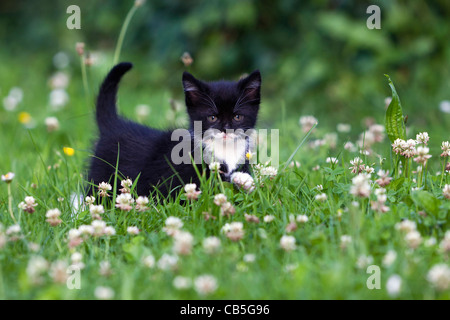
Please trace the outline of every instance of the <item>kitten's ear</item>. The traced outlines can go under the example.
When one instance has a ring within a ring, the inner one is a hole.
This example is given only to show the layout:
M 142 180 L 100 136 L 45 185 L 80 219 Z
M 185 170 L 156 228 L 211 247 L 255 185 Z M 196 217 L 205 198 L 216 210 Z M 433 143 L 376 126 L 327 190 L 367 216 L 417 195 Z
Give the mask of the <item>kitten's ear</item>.
M 182 81 L 186 99 L 186 102 L 187 106 L 193 104 L 195 105 L 201 97 L 202 93 L 205 89 L 204 84 L 200 81 L 196 79 L 193 75 L 187 72 L 184 72 L 182 77 Z
M 255 70 L 249 75 L 245 78 L 241 79 L 238 84 L 240 90 L 244 91 L 246 99 L 248 102 L 255 103 L 259 104 L 260 100 L 261 77 L 260 71 L 259 70 Z

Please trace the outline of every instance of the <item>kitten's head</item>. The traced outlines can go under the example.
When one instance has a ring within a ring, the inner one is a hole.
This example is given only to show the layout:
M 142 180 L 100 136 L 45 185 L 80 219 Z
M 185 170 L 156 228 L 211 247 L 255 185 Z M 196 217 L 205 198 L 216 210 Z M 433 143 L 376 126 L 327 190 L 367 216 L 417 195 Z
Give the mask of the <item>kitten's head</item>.
M 183 84 L 187 109 L 192 127 L 195 121 L 202 121 L 202 131 L 209 129 L 215 129 L 225 133 L 227 129 L 235 130 L 240 129 L 244 130 L 253 129 L 256 123 L 260 101 L 261 73 L 257 70 L 246 77 L 236 82 L 230 81 L 205 82 L 197 79 L 188 72 L 183 72 Z
M 225 179 L 229 179 L 231 175 L 240 165 L 245 163 L 246 154 L 254 149 L 253 129 L 256 123 L 260 102 L 261 73 L 257 70 L 246 77 L 236 82 L 229 81 L 203 82 L 186 72 L 183 75 L 183 83 L 185 94 L 187 110 L 190 118 L 191 128 L 198 133 L 195 122 L 201 122 L 202 138 L 194 134 L 195 147 L 203 147 L 203 159 L 206 163 L 219 162 Z

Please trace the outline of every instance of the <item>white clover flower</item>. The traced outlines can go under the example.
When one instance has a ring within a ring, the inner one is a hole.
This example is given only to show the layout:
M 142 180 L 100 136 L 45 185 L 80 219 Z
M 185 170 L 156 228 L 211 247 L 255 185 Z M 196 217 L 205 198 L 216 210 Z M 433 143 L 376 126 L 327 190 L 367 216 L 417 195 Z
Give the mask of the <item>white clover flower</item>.
M 110 300 L 114 298 L 115 293 L 113 289 L 109 287 L 99 286 L 97 287 L 96 288 L 94 294 L 97 299 L 102 300 Z
M 130 211 L 132 208 L 132 204 L 134 203 L 134 199 L 132 197 L 130 193 L 122 193 L 116 197 L 116 203 L 115 207 L 119 208 L 121 210 L 126 211 Z
M 136 200 L 136 211 L 137 209 L 140 213 L 141 212 L 145 211 L 149 209 L 147 206 L 149 202 L 149 201 L 148 197 L 144 196 L 139 196 Z
M 77 231 L 82 235 L 93 235 L 95 230 L 94 231 L 94 226 L 90 225 L 81 225 L 78 229 Z
M 68 54 L 62 51 L 58 52 L 53 56 L 52 62 L 53 60 L 53 65 L 58 69 L 63 69 L 69 66 L 70 60 Z
M 44 279 L 43 277 L 43 273 L 47 271 L 49 267 L 49 264 L 46 259 L 41 256 L 32 256 L 28 262 L 28 264 L 26 270 L 27 275 L 29 279 L 32 284 L 39 284 L 43 283 Z
M 122 179 L 121 184 L 122 188 L 119 191 L 122 193 L 129 193 L 131 192 L 131 188 L 133 184 L 132 180 L 128 178 L 123 180 Z
M 408 232 L 405 237 L 405 240 L 407 244 L 410 248 L 415 249 L 422 243 L 422 238 L 419 232 L 415 230 L 414 231 Z
M 296 221 L 300 223 L 304 223 L 308 222 L 309 219 L 307 215 L 299 215 L 296 217 Z
M 349 235 L 342 235 L 340 239 L 340 247 L 343 249 L 347 248 L 352 242 L 352 237 Z
M 440 101 L 439 107 L 440 111 L 446 113 L 450 113 L 450 101 L 445 100 L 441 102 Z
M 384 131 L 385 133 L 385 127 L 382 125 L 378 124 L 374 124 L 369 127 L 369 131 L 373 136 L 374 143 L 375 142 L 381 142 L 384 140 L 385 136 Z
M 115 231 L 114 227 L 110 226 L 106 226 L 103 230 L 104 235 L 108 236 L 112 236 L 116 235 L 116 229 Z
M 35 208 L 38 204 L 35 201 L 34 197 L 30 196 L 26 196 L 28 197 L 25 197 L 24 201 L 19 203 L 18 208 L 26 212 L 30 213 L 30 214 L 35 212 L 34 206 Z
M 264 167 L 260 168 L 259 173 L 260 175 L 264 176 L 268 176 L 272 177 L 277 175 L 278 171 L 275 167 L 271 166 L 266 166 L 268 167 Z
M 301 165 L 300 162 L 296 161 L 291 161 L 291 162 L 288 167 L 291 168 L 297 167 L 298 169 Z
M 428 238 L 424 243 L 424 245 L 427 247 L 431 247 L 436 245 L 437 243 L 437 242 L 436 238 L 432 237 Z
M 153 255 L 149 255 L 145 257 L 142 260 L 143 264 L 148 268 L 153 268 L 155 265 L 155 259 Z
M 253 191 L 255 187 L 254 182 L 254 178 L 253 180 L 252 176 L 247 173 L 241 172 L 236 172 L 231 175 L 231 179 L 230 179 L 233 183 L 239 187 L 240 187 L 249 193 Z
M 427 147 L 418 146 L 416 150 L 416 156 L 414 159 L 414 161 L 420 164 L 425 165 L 426 165 L 428 159 L 432 157 L 432 156 L 428 154 L 429 152 L 429 148 Z
M 50 106 L 55 110 L 59 110 L 65 106 L 69 101 L 69 96 L 65 90 L 66 89 L 55 89 L 50 92 L 50 96 L 49 98 L 50 102 Z
M 99 273 L 102 277 L 103 276 L 107 277 L 113 274 L 113 271 L 111 267 L 111 263 L 110 262 L 105 260 L 106 261 L 101 261 L 99 264 Z
M 54 117 L 48 117 L 46 118 L 45 119 L 45 123 L 48 132 L 51 132 L 59 130 L 59 123 L 58 118 Z
M 13 111 L 17 109 L 17 107 L 20 102 L 17 98 L 10 95 L 7 96 L 3 98 L 3 106 L 6 111 Z
M 87 196 L 85 199 L 85 203 L 89 205 L 92 205 L 95 201 L 95 197 L 93 196 Z
M 287 235 L 283 235 L 280 240 L 280 245 L 283 250 L 288 251 L 292 251 L 296 249 L 296 241 L 295 237 Z
M 170 270 L 174 270 L 177 268 L 178 260 L 178 256 L 174 255 L 170 255 L 165 253 L 158 261 L 157 264 L 158 268 L 165 271 Z
M 318 193 L 315 197 L 316 202 L 317 201 L 324 202 L 327 200 L 327 194 L 323 193 L 319 194 Z
M 276 218 L 272 215 L 266 215 L 265 217 L 264 215 L 263 221 L 267 223 L 273 222 L 272 221 Z
M 190 233 L 186 231 L 180 231 L 175 234 L 173 238 L 174 238 L 174 242 L 173 249 L 174 253 L 181 255 L 188 255 L 191 253 L 193 244 L 194 238 L 191 233 Z
M 443 157 L 449 157 L 450 155 L 450 142 L 448 141 L 443 141 L 441 146 L 441 150 L 443 151 L 440 156 Z
M 147 118 L 150 114 L 151 110 L 149 106 L 145 104 L 140 104 L 136 106 L 135 111 L 137 116 L 140 120 L 141 121 Z
M 395 225 L 395 229 L 402 232 L 408 233 L 416 230 L 416 223 L 407 219 L 404 220 L 400 222 Z
M 210 237 L 205 238 L 202 243 L 202 245 L 204 249 L 207 254 L 212 254 L 218 252 L 221 246 L 221 242 L 220 239 L 214 236 L 210 236 Z
M 334 157 L 327 157 L 326 159 L 326 163 L 329 163 L 336 164 L 340 161 L 336 158 Z
M 362 173 L 355 176 L 352 180 L 352 185 L 350 189 L 350 194 L 351 194 L 358 197 L 365 197 L 363 198 L 369 197 L 370 193 L 370 187 L 369 180 L 370 176 L 368 174 Z
M 365 166 L 364 169 L 364 171 L 368 174 L 370 174 L 374 172 L 374 168 L 373 168 L 369 166 Z
M 223 194 L 220 193 L 220 194 L 215 195 L 214 200 L 214 204 L 218 205 L 216 206 L 221 206 L 225 203 L 227 202 L 227 197 Z
M 389 177 L 389 171 L 379 170 L 377 174 L 380 178 L 375 181 L 380 187 L 384 187 L 390 184 L 390 183 L 393 178 L 391 177 Z
M 388 267 L 389 267 L 394 263 L 397 258 L 397 254 L 396 251 L 392 250 L 389 250 L 383 258 L 382 262 L 383 266 Z
M 140 232 L 139 228 L 135 226 L 131 226 L 127 227 L 127 233 L 131 235 L 138 235 Z
M 429 271 L 427 275 L 427 279 L 431 284 L 434 287 L 439 291 L 444 291 L 449 289 L 450 287 L 450 268 L 447 264 L 443 263 L 441 264 L 437 264 L 432 267 Z
M 206 295 L 214 293 L 217 290 L 218 286 L 217 281 L 215 277 L 211 275 L 201 275 L 194 280 L 194 287 L 197 293 L 201 295 Z
M 186 184 L 185 187 L 186 198 L 190 200 L 196 200 L 201 193 L 201 191 L 196 191 L 197 186 L 196 185 L 195 183 L 190 183 L 192 184 Z
M 66 73 L 59 71 L 54 74 L 53 74 L 49 80 L 49 84 L 52 89 L 64 89 L 68 86 L 69 82 L 69 77 Z
M 412 139 L 409 139 L 403 143 L 401 147 L 403 149 L 401 154 L 407 158 L 413 157 L 416 153 L 416 146 L 417 142 L 416 141 Z
M 82 261 L 82 254 L 78 252 L 74 252 L 71 256 L 71 260 L 73 263 L 77 263 Z
M 183 222 L 178 218 L 173 216 L 169 216 L 165 221 L 165 227 L 162 229 L 167 235 L 172 236 L 176 234 L 182 227 L 183 226 Z
M 338 132 L 343 133 L 347 133 L 351 131 L 351 126 L 350 124 L 338 123 L 336 128 Z
M 104 235 L 104 231 L 106 227 L 106 222 L 99 220 L 96 220 L 92 221 L 91 225 L 93 229 L 93 235 L 96 236 L 100 236 Z
M 192 285 L 192 280 L 189 278 L 181 276 L 176 276 L 173 280 L 173 282 L 172 283 L 175 288 L 179 290 L 184 290 L 189 289 Z
M 345 143 L 344 148 L 346 150 L 352 152 L 356 152 L 357 150 L 357 148 L 354 143 L 353 143 L 349 141 Z
M 305 132 L 305 133 L 311 130 L 318 122 L 318 120 L 313 116 L 303 116 L 299 118 L 299 123 L 302 128 L 303 132 Z
M 213 162 L 209 164 L 209 169 L 214 172 L 218 172 L 220 169 L 220 163 L 218 162 Z
M 68 233 L 68 239 L 71 240 L 78 238 L 82 235 L 81 232 L 77 229 L 70 229 Z
M 256 258 L 256 255 L 254 254 L 245 254 L 243 258 L 243 261 L 247 263 L 251 263 L 255 262 Z
M 243 224 L 242 222 L 230 222 L 232 223 L 227 223 L 223 226 L 221 230 L 230 240 L 234 241 L 238 241 L 242 239 L 244 235 Z
M 429 136 L 427 132 L 423 132 L 416 135 L 416 140 L 418 144 L 422 144 L 427 145 L 429 140 Z
M 91 204 L 89 207 L 89 208 L 91 215 L 96 215 L 103 214 L 105 212 L 104 209 L 103 205 L 95 205 Z
M 195 192 L 197 187 L 195 183 L 191 183 L 193 184 L 186 184 L 184 188 L 186 193 L 190 193 Z
M 53 282 L 61 284 L 65 284 L 67 280 L 68 276 L 67 270 L 68 266 L 66 262 L 61 260 L 57 260 L 52 263 L 50 269 L 49 274 L 53 281 Z
M 392 145 L 392 146 L 394 153 L 399 154 L 401 154 L 403 150 L 403 145 L 406 143 L 405 140 L 399 138 L 397 139 L 396 139 Z
M 445 198 L 450 200 L 450 185 L 446 184 L 443 189 L 443 195 Z
M 362 255 L 358 257 L 356 264 L 357 268 L 361 269 L 365 269 L 366 268 L 373 263 L 373 257 L 371 256 Z
M 108 191 L 112 190 L 112 188 L 111 184 L 105 182 L 101 182 L 98 186 L 98 195 L 102 197 L 107 197 L 108 195 Z
M 351 172 L 355 174 L 360 173 L 365 169 L 365 166 L 363 165 L 363 161 L 361 158 L 357 157 L 356 157 L 352 160 L 350 160 L 350 163 L 352 166 L 348 168 L 352 171 Z
M 62 223 L 62 220 L 60 219 L 59 218 L 61 214 L 61 212 L 60 210 L 56 208 L 57 209 L 52 209 L 47 211 L 46 216 L 47 220 L 46 221 L 52 226 L 56 226 Z
M 386 285 L 386 289 L 389 295 L 390 296 L 394 298 L 398 296 L 401 290 L 402 280 L 402 279 L 399 275 L 395 274 L 388 278 Z
M 247 222 L 256 223 L 260 223 L 260 219 L 255 215 L 245 213 L 244 215 L 245 219 Z
M 450 230 L 446 231 L 445 235 L 441 242 L 440 241 L 439 247 L 441 251 L 446 253 L 450 252 Z
M 323 138 L 323 143 L 327 145 L 332 149 L 335 149 L 337 144 L 338 137 L 337 133 L 333 132 L 329 133 L 326 133 Z

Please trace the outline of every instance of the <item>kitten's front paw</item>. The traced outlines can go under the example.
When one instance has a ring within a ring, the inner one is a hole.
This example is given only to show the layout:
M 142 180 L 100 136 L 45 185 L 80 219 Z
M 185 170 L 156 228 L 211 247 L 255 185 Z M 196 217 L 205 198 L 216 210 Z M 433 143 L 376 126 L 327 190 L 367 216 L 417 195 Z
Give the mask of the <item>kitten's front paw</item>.
M 231 182 L 235 184 L 237 186 L 244 189 L 245 190 L 249 193 L 253 191 L 255 187 L 254 180 L 250 174 L 242 172 L 236 172 L 231 175 Z

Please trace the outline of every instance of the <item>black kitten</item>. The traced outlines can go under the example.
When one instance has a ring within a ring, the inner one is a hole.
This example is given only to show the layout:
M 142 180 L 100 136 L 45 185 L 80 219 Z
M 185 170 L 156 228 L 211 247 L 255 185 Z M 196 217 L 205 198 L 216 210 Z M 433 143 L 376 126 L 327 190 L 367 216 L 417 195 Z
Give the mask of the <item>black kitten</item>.
M 120 63 L 111 70 L 101 86 L 97 101 L 96 117 L 100 133 L 100 137 L 95 147 L 95 155 L 92 160 L 88 180 L 96 186 L 103 181 L 108 182 L 115 175 L 117 162 L 119 176 L 117 180 L 119 186 L 121 178 L 131 178 L 134 182 L 137 178 L 136 190 L 139 195 L 149 195 L 156 187 L 162 195 L 166 196 L 177 186 L 192 182 L 199 185 L 198 175 L 192 161 L 200 156 L 200 161 L 195 161 L 198 170 L 202 173 L 202 162 L 219 162 L 222 176 L 225 180 L 230 180 L 231 175 L 238 170 L 248 173 L 248 162 L 245 158 L 252 144 L 248 134 L 242 133 L 254 128 L 259 110 L 261 77 L 259 71 L 255 71 L 245 78 L 237 82 L 221 81 L 207 83 L 199 80 L 187 72 L 183 73 L 183 84 L 187 109 L 190 119 L 190 128 L 175 136 L 174 130 L 160 131 L 138 124 L 118 116 L 116 110 L 116 97 L 118 84 L 122 76 L 133 67 L 131 63 Z M 183 149 L 180 155 L 180 136 L 186 142 L 189 150 Z M 210 171 L 206 165 L 207 174 Z M 236 132 L 230 131 L 240 129 Z

